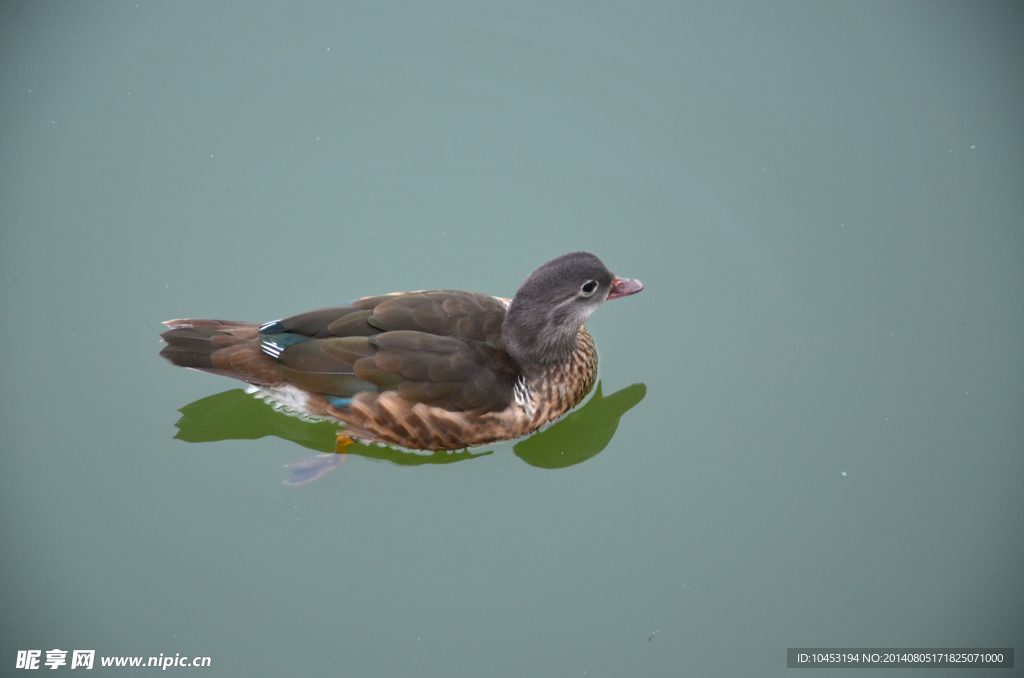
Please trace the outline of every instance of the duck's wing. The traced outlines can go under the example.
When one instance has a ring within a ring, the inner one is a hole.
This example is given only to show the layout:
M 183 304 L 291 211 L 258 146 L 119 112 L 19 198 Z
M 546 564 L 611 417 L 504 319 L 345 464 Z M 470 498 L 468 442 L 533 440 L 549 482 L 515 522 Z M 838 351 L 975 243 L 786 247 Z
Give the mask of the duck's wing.
M 406 401 L 423 403 L 453 411 L 494 411 L 504 409 L 510 402 L 516 374 L 513 362 L 500 347 L 500 331 L 506 305 L 496 298 L 476 293 L 443 290 L 405 293 L 362 299 L 344 306 L 320 309 L 263 325 L 260 330 L 262 351 L 277 358 L 278 369 L 287 380 L 302 388 L 325 394 L 334 406 L 344 408 L 358 393 L 394 391 Z
M 312 338 L 356 336 L 369 336 L 387 331 L 402 330 L 417 331 L 440 336 L 458 337 L 498 345 L 508 302 L 486 294 L 453 290 L 436 290 L 398 293 L 363 298 L 344 305 L 319 309 L 264 324 L 260 329 L 261 334 L 290 333 Z

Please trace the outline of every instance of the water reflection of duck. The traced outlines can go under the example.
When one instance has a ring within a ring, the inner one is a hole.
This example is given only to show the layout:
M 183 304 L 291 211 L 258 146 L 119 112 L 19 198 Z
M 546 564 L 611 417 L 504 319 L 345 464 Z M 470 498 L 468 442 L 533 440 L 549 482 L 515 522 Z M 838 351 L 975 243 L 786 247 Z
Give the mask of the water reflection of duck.
M 253 398 L 242 389 L 234 389 L 205 397 L 181 408 L 175 438 L 192 444 L 228 440 L 251 440 L 273 436 L 324 454 L 291 462 L 286 465 L 291 472 L 285 484 L 302 485 L 313 481 L 342 464 L 349 455 L 354 455 L 403 466 L 444 465 L 486 457 L 496 452 L 485 447 L 454 451 L 413 451 L 378 445 L 345 444 L 342 454 L 336 454 L 339 450 L 336 421 L 309 422 L 277 411 L 264 401 Z M 602 386 L 599 381 L 589 399 L 555 424 L 517 442 L 513 447 L 515 455 L 532 466 L 549 469 L 561 469 L 587 461 L 603 451 L 615 434 L 622 416 L 646 396 L 646 385 L 637 383 L 606 396 L 602 395 Z
M 260 395 L 289 411 L 342 421 L 351 438 L 426 450 L 452 450 L 523 436 L 555 420 L 578 404 L 594 386 L 598 360 L 593 340 L 583 324 L 602 302 L 642 291 L 642 282 L 614 276 L 595 255 L 578 251 L 552 260 L 533 270 L 510 301 L 479 293 L 446 290 L 400 293 L 364 298 L 342 306 L 316 310 L 265 324 L 194 319 L 168 321 L 161 355 L 174 364 L 239 379 L 255 386 Z

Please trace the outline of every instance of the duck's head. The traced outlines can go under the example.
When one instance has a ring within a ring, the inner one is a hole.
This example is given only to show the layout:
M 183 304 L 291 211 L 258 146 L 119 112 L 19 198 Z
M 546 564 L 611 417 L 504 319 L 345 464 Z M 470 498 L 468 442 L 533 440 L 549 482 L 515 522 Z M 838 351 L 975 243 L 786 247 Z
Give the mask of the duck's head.
M 579 330 L 596 308 L 606 300 L 630 295 L 644 290 L 640 280 L 621 278 L 612 274 L 596 256 L 587 252 L 575 252 L 560 256 L 541 265 L 531 273 L 521 285 L 511 303 L 502 327 L 502 336 L 506 350 L 521 368 L 567 361 L 573 351 Z

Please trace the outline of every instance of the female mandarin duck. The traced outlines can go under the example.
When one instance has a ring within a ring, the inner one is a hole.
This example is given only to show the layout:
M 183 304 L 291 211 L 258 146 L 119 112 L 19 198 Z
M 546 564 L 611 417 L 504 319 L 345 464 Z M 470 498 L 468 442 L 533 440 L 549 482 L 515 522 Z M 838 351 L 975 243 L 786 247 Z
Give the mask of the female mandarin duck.
M 637 293 L 643 289 L 642 282 L 613 275 L 593 253 L 575 252 L 554 259 L 533 270 L 510 301 L 480 293 L 446 290 L 397 293 L 360 299 L 342 306 L 320 309 L 264 324 L 196 319 L 166 321 L 170 329 L 161 335 L 168 344 L 160 354 L 175 365 L 228 376 L 251 384 L 265 397 L 289 411 L 344 422 L 346 437 L 422 450 L 453 450 L 524 436 L 564 415 L 584 398 L 596 381 L 597 356 L 592 337 L 583 324 L 603 301 Z

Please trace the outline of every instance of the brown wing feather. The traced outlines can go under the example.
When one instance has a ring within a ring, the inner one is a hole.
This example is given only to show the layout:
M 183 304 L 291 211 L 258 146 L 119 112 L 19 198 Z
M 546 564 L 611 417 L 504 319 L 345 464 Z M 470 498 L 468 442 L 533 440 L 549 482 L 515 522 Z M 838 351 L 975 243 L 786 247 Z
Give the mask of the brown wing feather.
M 406 330 L 442 336 L 458 337 L 495 344 L 499 341 L 506 305 L 504 301 L 485 294 L 453 290 L 436 290 L 432 291 L 407 292 L 363 298 L 346 305 L 324 308 L 291 316 L 276 322 L 274 332 L 283 331 L 315 338 L 354 336 L 367 336 L 387 331 Z
M 455 411 L 471 409 L 502 410 L 509 404 L 515 379 L 515 366 L 499 346 L 506 303 L 491 296 L 469 292 L 442 290 L 404 293 L 365 298 L 344 306 L 321 309 L 279 320 L 269 332 L 283 331 L 315 338 L 288 345 L 277 358 L 281 374 L 296 386 L 345 398 L 361 393 L 397 392 L 403 399 Z

